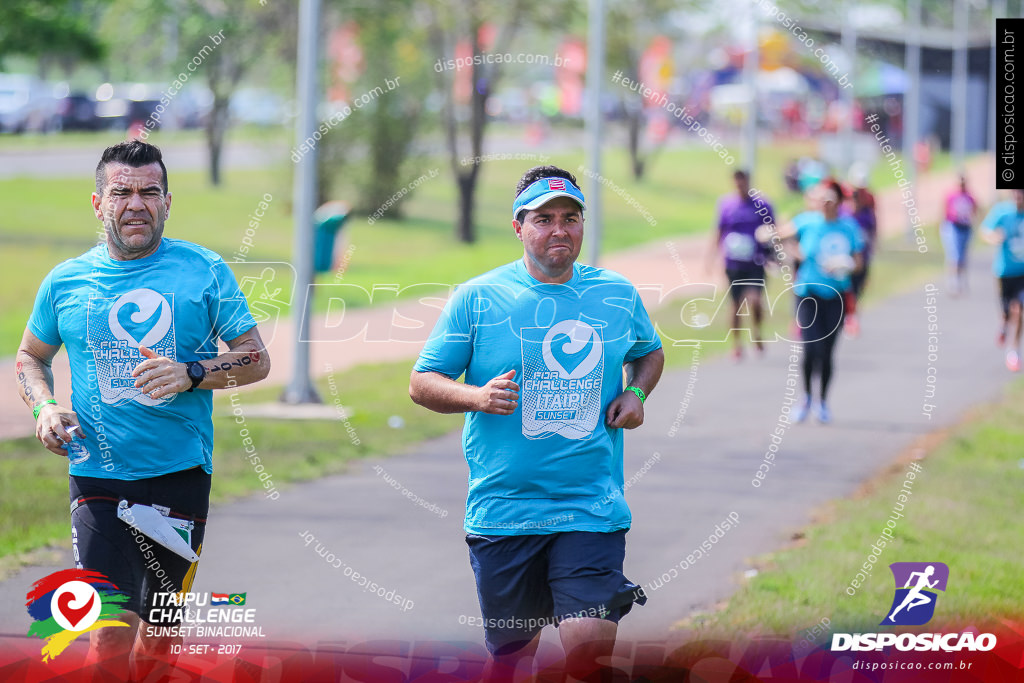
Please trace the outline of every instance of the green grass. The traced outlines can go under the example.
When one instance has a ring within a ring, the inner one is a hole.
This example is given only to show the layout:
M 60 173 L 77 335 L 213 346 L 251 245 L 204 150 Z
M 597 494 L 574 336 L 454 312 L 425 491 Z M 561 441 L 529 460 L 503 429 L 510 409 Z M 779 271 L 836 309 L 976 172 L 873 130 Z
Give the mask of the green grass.
M 762 572 L 741 588 L 720 612 L 704 616 L 696 629 L 703 638 L 749 634 L 789 636 L 828 617 L 832 632 L 875 632 L 893 597 L 893 579 L 887 565 L 897 561 L 939 560 L 950 567 L 949 587 L 938 602 L 935 620 L 927 625 L 906 630 L 932 631 L 946 624 L 957 627 L 996 625 L 1000 619 L 1018 620 L 1024 599 L 1024 584 L 1020 580 L 1020 539 L 1024 533 L 1024 518 L 1014 513 L 1024 503 L 1021 443 L 1024 438 L 1024 382 L 1012 384 L 999 404 L 976 410 L 973 420 L 956 428 L 948 438 L 919 462 L 924 471 L 913 481 L 912 492 L 894 531 L 895 541 L 882 548 L 872 572 L 851 597 L 845 591 L 869 555 L 901 492 L 910 461 L 894 464 L 885 477 L 864 496 L 832 503 L 824 516 L 830 520 L 809 528 L 801 545 L 758 559 Z
M 275 487 L 286 488 L 288 483 L 343 471 L 353 459 L 394 454 L 426 439 L 454 431 L 461 423 L 462 415 L 436 415 L 413 404 L 407 397 L 410 363 L 363 366 L 320 379 L 316 385 L 325 403 L 333 406 L 336 401 L 354 412 L 349 421 L 356 438 L 351 437 L 342 420 L 276 420 L 249 417 L 243 426 L 235 422 L 228 391 L 218 392 L 215 399 L 213 502 L 220 503 L 253 491 L 265 491 L 246 454 L 239 432 L 245 426 Z M 49 544 L 66 544 L 69 540 L 67 462 L 43 449 L 33 437 L 0 442 L 0 488 L 13 494 L 0 498 L 0 557 L 24 553 Z M 268 388 L 239 393 L 237 403 L 244 412 L 249 405 L 277 400 L 280 389 Z M 388 426 L 388 418 L 398 415 L 405 423 L 398 429 Z

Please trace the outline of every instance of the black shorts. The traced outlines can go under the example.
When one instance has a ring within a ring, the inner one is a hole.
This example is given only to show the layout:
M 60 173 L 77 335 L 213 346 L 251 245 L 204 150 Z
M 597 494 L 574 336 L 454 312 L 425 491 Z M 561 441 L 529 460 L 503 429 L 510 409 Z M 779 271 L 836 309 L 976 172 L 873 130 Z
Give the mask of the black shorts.
M 643 604 L 647 601 L 641 587 L 629 581 L 622 572 L 625 549 L 625 530 L 607 533 L 579 531 L 534 535 L 467 535 L 471 563 L 476 579 L 487 648 L 494 655 L 510 654 L 527 645 L 544 625 L 575 617 L 592 617 L 618 622 L 631 608 L 633 603 Z
M 734 303 L 738 306 L 744 297 L 749 293 L 759 293 L 764 289 L 765 281 L 765 266 L 752 263 L 747 266 L 736 268 L 726 268 L 726 275 L 730 285 L 729 292 Z
M 1007 277 L 999 278 L 1000 288 L 1000 297 L 1004 316 L 1009 316 L 1009 311 L 1010 303 L 1015 300 L 1024 303 L 1024 276 Z
M 190 545 L 198 555 L 201 551 L 209 505 L 211 476 L 198 467 L 191 469 L 141 480 L 125 480 L 75 476 L 70 477 L 70 489 L 73 550 L 77 568 L 101 572 L 123 593 L 129 597 L 124 609 L 138 614 L 143 621 L 165 625 L 175 625 L 180 620 L 165 618 L 171 610 L 161 609 L 162 618 L 149 621 L 155 593 L 190 592 L 197 565 L 158 544 L 117 517 L 117 507 L 122 498 L 131 504 L 156 505 L 170 508 L 170 518 L 192 521 Z

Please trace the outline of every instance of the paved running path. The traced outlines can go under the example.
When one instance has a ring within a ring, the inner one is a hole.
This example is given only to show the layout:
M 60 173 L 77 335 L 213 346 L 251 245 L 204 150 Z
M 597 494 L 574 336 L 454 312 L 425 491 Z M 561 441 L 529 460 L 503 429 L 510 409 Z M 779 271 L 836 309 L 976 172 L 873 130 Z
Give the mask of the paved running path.
M 864 480 L 884 469 L 920 436 L 953 425 L 973 405 L 998 398 L 1011 378 L 993 344 L 996 314 L 994 283 L 987 273 L 992 251 L 979 249 L 972 272 L 973 292 L 958 300 L 939 294 L 936 313 L 940 334 L 933 418 L 922 416 L 928 368 L 924 288 L 899 295 L 862 313 L 863 336 L 840 341 L 832 401 L 836 422 L 827 428 L 813 423 L 789 428 L 761 488 L 751 486 L 781 412 L 786 388 L 789 344 L 770 344 L 766 359 L 735 365 L 722 358 L 667 372 L 648 405 L 647 424 L 627 436 L 626 478 L 653 462 L 626 495 L 635 515 L 627 552 L 626 574 L 643 585 L 666 573 L 703 542 L 726 516 L 735 511 L 740 521 L 705 557 L 651 593 L 650 601 L 623 621 L 621 639 L 671 639 L 670 627 L 697 609 L 710 607 L 737 588 L 751 557 L 777 549 L 827 501 L 852 494 Z M 426 443 L 409 455 L 357 463 L 350 473 L 288 488 L 274 502 L 257 495 L 215 509 L 194 591 L 246 593 L 267 636 L 283 640 L 364 642 L 375 638 L 481 640 L 480 628 L 459 623 L 479 614 L 461 526 L 467 472 L 455 434 Z M 59 567 L 37 565 L 0 584 L 0 634 L 25 634 L 29 621 L 20 608 L 29 584 Z M 407 611 L 367 592 L 315 553 L 317 543 L 361 574 L 415 603 Z M 414 504 L 384 482 L 383 473 L 449 515 L 434 514 Z M 926 460 L 914 491 L 930 486 Z M 866 557 L 871 539 L 863 539 Z

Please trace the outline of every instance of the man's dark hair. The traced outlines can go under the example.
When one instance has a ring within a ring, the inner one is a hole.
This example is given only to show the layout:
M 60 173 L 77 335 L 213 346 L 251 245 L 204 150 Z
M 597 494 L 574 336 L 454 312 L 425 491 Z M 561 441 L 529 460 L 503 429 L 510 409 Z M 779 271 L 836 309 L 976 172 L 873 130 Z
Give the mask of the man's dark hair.
M 737 181 L 742 179 L 745 180 L 749 180 L 750 176 L 749 172 L 743 169 L 739 169 L 733 172 L 733 179 Z
M 129 140 L 109 147 L 105 149 L 97 166 L 95 175 L 96 193 L 102 196 L 106 185 L 106 166 L 110 163 L 120 163 L 136 168 L 158 163 L 162 172 L 162 188 L 164 193 L 168 193 L 168 180 L 167 171 L 162 159 L 160 148 L 140 140 Z
M 515 194 L 516 198 L 531 185 L 538 180 L 545 178 L 559 177 L 569 180 L 574 185 L 579 187 L 576 177 L 570 172 L 561 168 L 551 165 L 537 166 L 526 171 L 517 184 Z M 516 216 L 516 220 L 522 223 L 527 212 L 524 208 Z

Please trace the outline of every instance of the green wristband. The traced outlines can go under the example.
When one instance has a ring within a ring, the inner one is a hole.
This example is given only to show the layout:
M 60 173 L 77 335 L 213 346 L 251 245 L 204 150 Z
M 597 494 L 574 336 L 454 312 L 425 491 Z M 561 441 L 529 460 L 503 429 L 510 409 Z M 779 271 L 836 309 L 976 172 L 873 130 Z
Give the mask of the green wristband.
M 50 399 L 37 405 L 33 409 L 33 413 L 34 419 L 38 419 L 39 414 L 42 407 L 48 404 L 57 404 L 57 401 L 54 399 Z
M 629 386 L 624 390 L 633 392 L 641 401 L 642 405 L 646 400 L 646 395 L 643 390 L 638 387 L 634 386 Z

